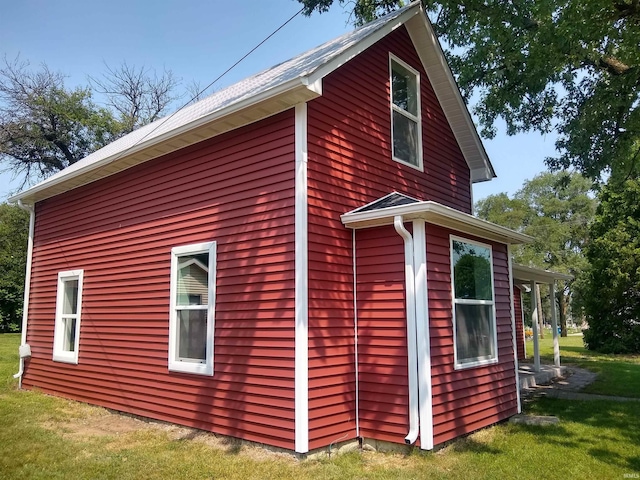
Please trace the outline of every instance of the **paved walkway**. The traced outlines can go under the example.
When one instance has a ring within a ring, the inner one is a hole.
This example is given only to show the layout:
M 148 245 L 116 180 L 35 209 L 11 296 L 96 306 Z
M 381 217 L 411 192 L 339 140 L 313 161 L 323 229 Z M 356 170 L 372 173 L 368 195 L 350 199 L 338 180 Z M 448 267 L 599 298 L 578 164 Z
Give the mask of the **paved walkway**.
M 556 398 L 574 400 L 604 400 L 625 402 L 629 401 L 636 402 L 640 402 L 640 398 L 634 398 L 584 393 L 580 391 L 593 382 L 596 378 L 597 374 L 585 369 L 573 366 L 565 366 L 561 367 L 562 371 L 559 372 L 552 366 L 545 365 L 542 374 L 535 372 L 536 380 L 532 385 L 522 385 L 521 392 L 524 398 L 543 396 L 551 398 Z M 520 374 L 521 378 L 533 374 L 528 364 L 522 364 Z M 549 372 L 559 374 L 548 380 Z M 521 380 L 521 385 L 526 382 Z

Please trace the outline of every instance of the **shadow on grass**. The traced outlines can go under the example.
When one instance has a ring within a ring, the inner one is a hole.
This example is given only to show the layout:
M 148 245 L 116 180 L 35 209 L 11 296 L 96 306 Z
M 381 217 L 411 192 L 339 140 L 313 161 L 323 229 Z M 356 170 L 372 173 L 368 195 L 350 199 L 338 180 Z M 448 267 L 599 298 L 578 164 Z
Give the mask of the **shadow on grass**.
M 534 434 L 538 442 L 543 442 L 555 447 L 563 447 L 582 450 L 600 462 L 631 471 L 640 471 L 640 457 L 637 450 L 630 452 L 628 445 L 640 445 L 640 417 L 637 404 L 607 401 L 573 401 L 545 398 L 539 398 L 527 405 L 528 413 L 538 415 L 554 415 L 560 418 L 560 425 L 546 427 L 534 426 L 520 426 L 521 430 Z
M 449 451 L 457 453 L 476 453 L 497 455 L 503 453 L 502 450 L 493 447 L 482 442 L 477 441 L 471 437 L 463 437 L 456 440 L 447 447 Z

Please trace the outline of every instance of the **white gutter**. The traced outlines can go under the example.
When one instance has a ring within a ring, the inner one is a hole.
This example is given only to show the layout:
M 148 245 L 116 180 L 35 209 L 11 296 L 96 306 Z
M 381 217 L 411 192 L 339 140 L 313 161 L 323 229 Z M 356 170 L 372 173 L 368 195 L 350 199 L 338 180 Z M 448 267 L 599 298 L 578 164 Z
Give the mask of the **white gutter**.
M 395 217 L 402 216 L 405 221 L 412 221 L 416 219 L 422 219 L 429 223 L 496 241 L 500 243 L 531 243 L 534 238 L 511 230 L 507 228 L 478 218 L 471 215 L 433 201 L 421 201 L 412 203 L 359 212 L 360 208 L 341 215 L 341 221 L 348 228 L 366 228 L 393 224 Z
M 405 261 L 406 306 L 407 322 L 407 340 L 408 362 L 409 406 L 409 431 L 405 438 L 405 444 L 413 444 L 417 440 L 419 432 L 419 403 L 417 362 L 418 364 L 417 348 L 415 292 L 414 255 L 413 238 L 403 225 L 403 219 L 401 215 L 394 218 L 394 225 L 396 232 L 404 239 Z
M 20 363 L 18 373 L 14 375 L 14 378 L 19 378 L 19 388 L 22 388 L 22 376 L 24 372 L 24 358 L 31 356 L 30 346 L 26 343 L 27 337 L 27 325 L 30 289 L 32 262 L 33 242 L 35 222 L 35 212 L 34 207 L 24 205 L 19 199 L 17 203 L 20 208 L 30 213 L 28 243 L 25 282 L 24 289 L 23 312 L 21 339 L 21 344 L 19 348 Z
M 182 135 L 214 121 L 237 114 L 250 107 L 299 90 L 308 90 L 310 98 L 320 96 L 321 92 L 321 86 L 318 82 L 310 83 L 306 77 L 297 77 L 284 83 L 268 89 L 255 95 L 246 94 L 242 99 L 194 119 L 184 124 L 161 133 L 156 133 L 156 130 L 164 130 L 164 123 L 170 123 L 178 112 L 172 114 L 129 134 L 134 136 L 130 138 L 131 145 L 124 145 L 110 154 L 97 160 L 86 162 L 87 158 L 99 156 L 102 149 L 95 152 L 57 174 L 32 187 L 9 198 L 7 202 L 11 203 L 26 199 L 50 189 L 62 186 L 67 182 L 76 178 L 104 168 L 108 165 L 147 149 L 172 140 Z M 115 141 L 102 148 L 107 148 L 118 142 L 124 142 L 128 135 Z M 89 179 L 78 185 L 73 184 L 73 188 L 95 181 L 97 177 Z M 61 193 L 57 189 L 51 196 Z M 135 135 L 141 136 L 136 141 Z M 48 198 L 46 195 L 40 199 Z

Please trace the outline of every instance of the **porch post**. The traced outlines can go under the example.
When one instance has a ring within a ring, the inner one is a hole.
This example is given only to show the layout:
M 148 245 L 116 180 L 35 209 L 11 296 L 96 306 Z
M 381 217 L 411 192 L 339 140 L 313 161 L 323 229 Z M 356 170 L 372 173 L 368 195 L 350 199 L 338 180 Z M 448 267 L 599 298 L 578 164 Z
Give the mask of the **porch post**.
M 555 301 L 555 280 L 549 283 L 550 294 L 552 329 L 553 338 L 554 358 L 554 363 L 555 367 L 560 367 L 560 360 L 559 343 L 557 327 L 557 311 Z
M 538 305 L 536 287 L 536 282 L 533 280 L 531 280 L 531 300 L 532 322 L 533 335 L 534 355 L 534 371 L 537 372 L 541 371 L 540 366 L 539 342 L 538 333 L 538 316 L 539 314 L 538 309 Z

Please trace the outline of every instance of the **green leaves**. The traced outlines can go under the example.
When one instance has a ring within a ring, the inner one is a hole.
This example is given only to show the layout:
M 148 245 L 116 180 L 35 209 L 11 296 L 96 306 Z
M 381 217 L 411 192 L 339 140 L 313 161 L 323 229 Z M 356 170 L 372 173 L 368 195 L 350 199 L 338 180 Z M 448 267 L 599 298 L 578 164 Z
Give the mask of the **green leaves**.
M 0 203 L 0 333 L 19 329 L 21 321 L 25 274 L 29 215 L 19 207 Z
M 42 179 L 72 164 L 117 138 L 121 131 L 120 125 L 107 110 L 97 107 L 93 102 L 90 90 L 82 88 L 65 89 L 63 75 L 49 71 L 46 66 L 36 71 L 29 70 L 27 63 L 5 61 L 5 65 L 0 70 L 0 160 L 17 176 L 24 175 L 24 184 Z
M 556 132 L 558 156 L 546 159 L 548 166 L 555 170 L 575 168 L 591 179 L 600 180 L 609 173 L 623 177 L 640 174 L 640 4 L 634 0 L 521 0 L 517 2 L 494 0 L 422 0 L 438 35 L 447 47 L 446 55 L 465 99 L 478 98 L 474 111 L 479 120 L 482 134 L 490 138 L 496 135 L 496 120 L 504 118 L 508 135 L 534 130 L 543 133 Z M 353 13 L 357 25 L 403 4 L 402 0 L 355 0 Z M 305 14 L 328 9 L 332 0 L 299 0 L 305 7 Z
M 589 329 L 585 331 L 584 339 L 588 348 L 606 353 L 640 353 L 640 180 L 635 179 L 622 182 L 612 182 L 603 189 L 600 196 L 601 202 L 597 210 L 595 220 L 590 228 L 591 240 L 586 251 L 587 258 L 590 263 L 585 284 L 581 287 L 589 325 Z
M 515 261 L 522 264 L 572 274 L 575 278 L 573 285 L 583 282 L 583 273 L 588 266 L 584 251 L 589 241 L 589 225 L 595 213 L 596 201 L 590 193 L 592 182 L 576 173 L 557 172 L 559 173 L 543 173 L 526 182 L 513 198 L 509 198 L 505 193 L 490 196 L 476 204 L 476 213 L 479 217 L 534 237 L 533 244 L 517 246 L 512 249 Z M 579 312 L 581 296 L 574 293 L 569 297 L 568 283 L 558 290 L 562 318 L 570 299 L 575 313 Z

